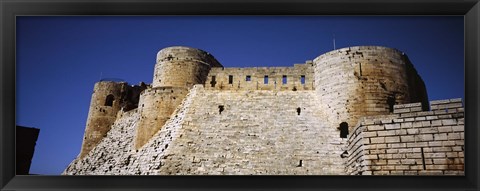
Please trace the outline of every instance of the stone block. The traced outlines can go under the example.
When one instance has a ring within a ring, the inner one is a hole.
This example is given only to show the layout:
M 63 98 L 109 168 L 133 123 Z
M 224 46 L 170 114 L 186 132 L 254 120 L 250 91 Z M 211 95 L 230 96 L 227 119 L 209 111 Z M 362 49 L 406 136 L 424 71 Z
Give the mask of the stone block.
M 368 131 L 374 131 L 383 130 L 385 129 L 384 125 L 369 125 L 371 126 L 367 126 Z
M 424 128 L 419 128 L 419 133 L 422 134 L 431 134 L 438 133 L 438 128 L 436 127 L 428 127 Z
M 364 132 L 363 131 L 362 136 L 366 138 L 371 137 L 376 137 L 377 136 L 377 132 L 373 131 L 374 132 Z
M 431 120 L 431 124 L 432 128 L 434 126 L 442 126 L 442 121 L 440 120 L 433 120 L 432 122 Z
M 411 128 L 412 126 L 412 122 L 405 122 L 400 124 L 401 126 L 401 128 Z
M 442 141 L 432 141 L 428 142 L 429 147 L 439 147 L 443 146 Z
M 462 102 L 462 98 L 453 98 L 449 100 L 451 104 L 452 103 L 457 103 L 457 102 L 461 103 Z
M 439 133 L 452 132 L 453 131 L 451 126 L 440 126 L 442 127 L 438 127 L 438 131 Z
M 422 108 L 423 107 L 414 107 L 410 108 L 410 111 L 413 112 L 418 112 L 423 111 Z M 418 113 L 417 114 L 418 116 Z
M 450 100 L 449 99 L 446 99 L 442 100 L 438 100 L 430 101 L 430 105 L 436 105 L 450 103 Z
M 421 127 L 422 127 L 422 122 L 418 121 L 416 121 L 412 123 L 412 127 L 416 128 Z
M 394 130 L 390 130 L 388 131 L 379 131 L 375 132 L 379 135 L 377 136 L 391 136 L 395 135 L 395 131 Z
M 414 142 L 415 140 L 414 136 L 401 136 L 400 139 L 401 137 L 401 142 Z
M 458 153 L 456 152 L 447 152 L 446 154 L 447 158 L 457 158 L 458 157 Z M 446 147 L 449 148 L 451 147 Z M 463 165 L 463 162 L 462 163 Z
M 403 119 L 397 118 L 399 119 L 393 119 L 394 124 L 395 123 L 399 123 L 404 122 L 404 119 Z
M 422 158 L 421 153 L 407 153 L 406 155 L 407 159 L 421 159 Z
M 418 171 L 412 170 L 408 171 L 404 171 L 404 175 L 418 175 Z
M 389 130 L 394 129 L 400 129 L 400 124 L 396 123 L 397 124 L 387 124 L 385 125 L 385 129 Z
M 457 125 L 457 121 L 454 119 L 443 119 L 442 121 L 442 125 L 448 126 L 449 125 Z
M 426 147 L 428 146 L 428 142 L 419 142 L 415 143 L 407 143 L 407 147 Z
M 417 134 L 419 133 L 419 130 L 417 129 L 407 129 L 407 134 L 411 135 L 414 134 L 412 135 Z
M 428 170 L 426 171 L 419 171 L 419 175 L 427 175 L 431 176 L 434 175 L 443 175 L 443 171 L 441 170 Z
M 446 140 L 448 139 L 447 134 L 448 133 L 442 133 L 440 134 L 434 134 L 434 140 L 437 141 L 441 141 Z
M 388 144 L 389 148 L 405 148 L 406 147 L 406 143 L 392 143 Z
M 378 137 L 376 138 L 370 138 L 370 142 L 373 144 L 381 143 L 385 143 L 385 137 Z
M 365 160 L 375 160 L 379 159 L 378 156 L 379 155 L 364 155 L 363 158 Z
M 400 137 L 396 136 L 392 136 L 394 137 L 385 137 L 385 142 L 388 143 L 395 143 L 400 142 Z
M 412 113 L 409 112 L 405 113 L 401 113 L 400 116 L 402 118 L 411 118 L 416 116 L 416 113 Z
M 452 148 L 450 147 L 436 147 L 432 148 L 433 150 L 433 152 L 448 152 L 452 151 Z
M 395 114 L 399 114 L 408 113 L 410 112 L 410 108 L 405 108 L 401 109 L 394 109 L 393 113 Z
M 427 158 L 445 158 L 446 156 L 446 154 L 444 153 L 424 153 L 424 157 Z
M 447 134 L 448 140 L 456 140 L 461 139 L 460 133 L 449 133 Z
M 426 117 L 424 116 L 420 116 L 422 117 L 415 117 L 415 121 L 421 121 L 426 120 Z
M 414 103 L 404 104 L 404 108 L 420 107 L 422 106 L 421 102 L 418 102 Z
M 462 125 L 456 125 L 458 126 L 453 126 L 451 127 L 454 133 L 455 132 L 464 132 L 464 126 Z
M 418 141 L 432 141 L 433 139 L 433 135 L 431 134 L 422 134 L 418 135 L 415 135 L 415 140 Z

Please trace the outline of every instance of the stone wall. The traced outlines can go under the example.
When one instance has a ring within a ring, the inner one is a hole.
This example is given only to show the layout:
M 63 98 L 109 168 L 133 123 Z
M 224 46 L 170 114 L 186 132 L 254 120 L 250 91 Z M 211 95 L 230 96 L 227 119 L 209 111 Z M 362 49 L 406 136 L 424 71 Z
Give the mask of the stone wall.
M 139 85 L 129 85 L 125 82 L 101 81 L 95 84 L 91 100 L 82 147 L 80 154 L 80 158 L 84 156 L 100 142 L 106 135 L 115 121 L 120 110 L 126 111 L 134 109 L 138 107 L 139 97 L 140 93 L 148 86 L 142 83 Z
M 99 144 L 82 158 L 77 158 L 71 162 L 62 174 L 67 175 L 140 175 L 159 174 L 158 170 L 162 164 L 162 160 L 169 156 L 164 156 L 164 152 L 174 139 L 178 137 L 178 133 L 182 127 L 185 116 L 190 107 L 193 98 L 195 97 L 197 88 L 195 86 L 189 92 L 182 102 L 172 114 L 170 118 L 160 130 L 147 142 L 145 146 L 137 150 L 134 147 L 135 130 L 138 126 L 140 119 L 140 112 L 136 109 L 126 112 L 119 112 L 119 117 L 105 137 Z
M 188 89 L 180 87 L 158 87 L 156 88 L 151 88 L 143 91 L 140 97 L 139 106 L 140 119 L 139 124 L 136 130 L 135 139 L 135 148 L 138 149 L 150 140 L 154 134 L 158 132 L 169 118 L 173 112 L 182 101 L 187 93 L 188 93 Z
M 190 174 L 257 175 L 266 174 L 270 175 L 307 174 L 326 175 L 330 174 L 337 175 L 344 174 L 343 160 L 341 156 L 346 139 L 342 139 L 338 130 L 329 126 L 324 122 L 322 112 L 318 109 L 314 91 L 274 91 L 260 90 L 256 91 L 226 90 L 205 90 L 199 88 L 182 125 L 182 127 L 166 150 L 157 174 Z
M 328 119 L 333 125 L 337 125 L 343 122 L 347 122 L 351 131 L 359 118 L 365 116 L 382 115 L 392 113 L 394 104 L 410 103 L 413 101 L 427 102 L 426 93 L 423 94 L 415 92 L 426 92 L 422 81 L 406 56 L 398 50 L 384 47 L 370 46 L 360 46 L 356 47 L 343 48 L 326 53 L 314 59 L 315 83 L 315 90 L 319 99 L 321 109 L 328 113 Z
M 287 91 L 308 90 L 312 90 L 314 82 L 312 62 L 308 61 L 304 64 L 295 64 L 294 67 L 265 67 L 243 68 L 212 68 L 204 85 L 206 90 L 283 90 Z
M 347 174 L 356 175 L 464 175 L 464 112 L 461 99 L 451 99 L 446 100 L 431 101 L 430 104 L 431 111 L 422 111 L 422 103 L 416 103 L 395 105 L 394 114 L 380 118 L 363 119 L 351 134 L 348 140 L 348 150 L 349 156 L 346 165 Z

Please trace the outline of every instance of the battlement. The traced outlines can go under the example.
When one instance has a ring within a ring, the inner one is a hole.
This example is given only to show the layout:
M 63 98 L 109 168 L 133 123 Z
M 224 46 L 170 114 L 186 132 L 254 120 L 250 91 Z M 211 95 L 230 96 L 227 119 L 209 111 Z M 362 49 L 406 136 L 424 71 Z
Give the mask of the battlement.
M 314 90 L 314 75 L 311 61 L 308 61 L 303 64 L 296 64 L 292 67 L 263 67 L 241 68 L 211 68 L 204 86 L 208 90 L 268 90 L 289 91 L 310 90 Z

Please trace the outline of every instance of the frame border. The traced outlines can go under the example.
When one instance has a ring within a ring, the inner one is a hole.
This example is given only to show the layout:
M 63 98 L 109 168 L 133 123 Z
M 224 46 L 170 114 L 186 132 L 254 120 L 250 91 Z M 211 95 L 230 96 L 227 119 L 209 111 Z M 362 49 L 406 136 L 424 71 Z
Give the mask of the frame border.
M 96 2 L 89 0 L 71 0 L 67 1 L 51 0 L 0 0 L 0 45 L 1 72 L 0 81 L 1 86 L 0 101 L 0 190 L 50 190 L 54 189 L 67 190 L 147 190 L 151 189 L 172 190 L 199 190 L 226 189 L 243 190 L 247 189 L 276 190 L 280 189 L 297 190 L 370 190 L 374 189 L 409 190 L 479 190 L 479 150 L 478 111 L 480 107 L 478 101 L 480 38 L 480 6 L 477 0 L 415 0 L 364 0 L 360 1 L 348 0 L 298 0 L 232 0 L 228 1 L 216 0 L 209 0 L 201 2 L 193 0 L 162 0 L 158 1 L 146 0 L 111 0 Z M 14 149 L 15 121 L 15 75 L 15 30 L 16 16 L 23 15 L 37 16 L 58 15 L 220 15 L 463 15 L 465 22 L 465 97 L 466 132 L 465 163 L 465 176 L 443 176 L 439 177 L 425 176 L 385 176 L 381 177 L 363 176 L 15 176 L 15 153 Z

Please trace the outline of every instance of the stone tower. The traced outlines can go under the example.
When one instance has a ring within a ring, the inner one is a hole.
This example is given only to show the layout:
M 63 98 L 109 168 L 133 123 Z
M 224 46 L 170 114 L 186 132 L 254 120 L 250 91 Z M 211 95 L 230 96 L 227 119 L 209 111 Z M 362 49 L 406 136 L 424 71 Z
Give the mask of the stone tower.
M 315 90 L 319 99 L 321 109 L 327 114 L 329 122 L 338 127 L 340 123 L 346 122 L 350 130 L 355 126 L 359 118 L 363 116 L 385 115 L 393 112 L 393 105 L 400 104 L 418 102 L 422 102 L 424 106 L 428 106 L 428 99 L 424 83 L 405 54 L 397 50 L 390 48 L 375 46 L 358 46 L 339 49 L 321 55 L 314 60 L 315 84 Z
M 135 143 L 135 148 L 138 149 L 141 147 L 163 126 L 175 109 L 182 101 L 192 86 L 196 84 L 204 84 L 209 72 L 212 67 L 223 67 L 212 55 L 202 50 L 187 47 L 177 46 L 163 49 L 158 52 L 156 62 L 152 84 L 152 88 L 146 90 L 141 94 L 139 104 L 139 111 L 141 115 L 138 127 L 136 128 Z
M 80 154 L 80 158 L 82 158 L 100 142 L 110 129 L 111 125 L 115 122 L 117 113 L 121 108 L 121 100 L 123 92 L 125 92 L 128 83 L 122 83 L 110 81 L 100 81 L 95 84 L 94 89 L 91 100 L 83 142 L 82 147 Z

